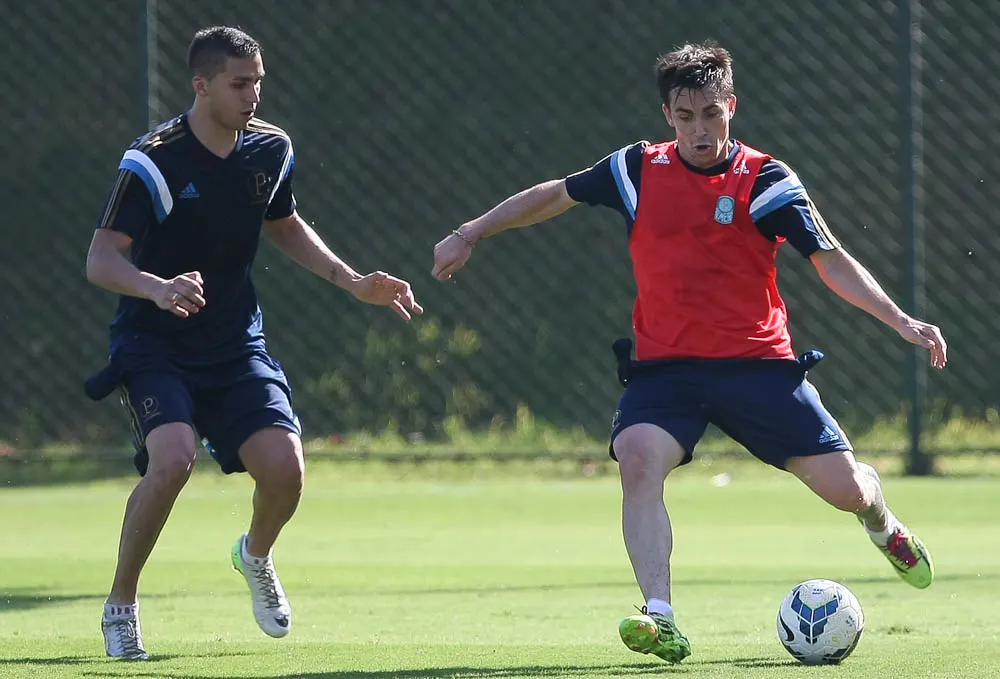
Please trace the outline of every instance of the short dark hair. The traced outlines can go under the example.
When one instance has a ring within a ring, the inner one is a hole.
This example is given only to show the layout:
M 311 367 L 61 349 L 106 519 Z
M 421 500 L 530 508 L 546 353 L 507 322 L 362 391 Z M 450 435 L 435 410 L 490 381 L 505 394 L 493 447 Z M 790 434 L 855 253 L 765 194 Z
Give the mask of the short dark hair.
M 238 28 L 226 26 L 212 26 L 196 32 L 189 46 L 188 53 L 188 66 L 193 75 L 211 78 L 226 69 L 226 58 L 250 58 L 260 53 L 260 45 L 253 37 Z
M 671 96 L 676 90 L 678 95 L 685 90 L 697 90 L 708 88 L 726 99 L 734 93 L 732 58 L 729 52 L 712 39 L 696 44 L 688 43 L 658 58 L 655 64 L 655 72 L 662 101 L 669 109 Z

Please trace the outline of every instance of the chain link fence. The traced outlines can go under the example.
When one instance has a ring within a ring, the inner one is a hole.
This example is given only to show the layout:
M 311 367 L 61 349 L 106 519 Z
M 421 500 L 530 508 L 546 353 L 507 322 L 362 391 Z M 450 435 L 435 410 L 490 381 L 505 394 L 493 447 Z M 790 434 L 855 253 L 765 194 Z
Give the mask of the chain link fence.
M 286 367 L 308 437 L 397 426 L 401 432 L 434 439 L 451 416 L 474 428 L 512 417 L 519 403 L 558 427 L 582 426 L 595 436 L 605 437 L 619 394 L 610 344 L 629 333 L 633 287 L 623 224 L 613 212 L 579 207 L 545 225 L 483 242 L 454 284 L 430 279 L 432 245 L 452 228 L 526 186 L 577 171 L 633 140 L 667 138 L 651 67 L 657 55 L 685 41 L 715 37 L 734 54 L 739 107 L 735 135 L 795 167 L 833 231 L 901 303 L 913 298 L 950 339 L 952 361 L 943 373 L 926 376 L 926 405 L 935 412 L 984 417 L 1000 400 L 998 256 L 1000 237 L 993 219 L 1000 143 L 993 99 L 998 87 L 1000 3 L 954 3 L 938 0 L 748 3 L 731 0 L 538 0 L 132 1 L 6 0 L 0 43 L 6 79 L 0 95 L 6 126 L 0 188 L 7 196 L 2 242 L 4 294 L 0 348 L 7 360 L 0 378 L 0 439 L 21 450 L 63 441 L 105 448 L 129 441 L 118 406 L 86 400 L 81 382 L 103 362 L 115 298 L 85 283 L 84 255 L 123 148 L 150 126 L 188 108 L 193 98 L 184 60 L 192 32 L 214 22 L 239 25 L 261 40 L 267 76 L 259 115 L 289 131 L 297 148 L 296 192 L 300 211 L 338 252 L 361 271 L 382 268 L 408 278 L 428 312 L 408 327 L 383 310 L 364 307 L 264 246 L 254 273 L 273 353 Z M 821 284 L 808 262 L 783 247 L 780 279 L 799 352 L 817 346 L 829 356 L 812 374 L 830 409 L 856 429 L 905 412 L 915 393 L 905 345 L 887 328 L 839 300 Z M 911 148 L 918 155 L 916 191 L 910 182 Z

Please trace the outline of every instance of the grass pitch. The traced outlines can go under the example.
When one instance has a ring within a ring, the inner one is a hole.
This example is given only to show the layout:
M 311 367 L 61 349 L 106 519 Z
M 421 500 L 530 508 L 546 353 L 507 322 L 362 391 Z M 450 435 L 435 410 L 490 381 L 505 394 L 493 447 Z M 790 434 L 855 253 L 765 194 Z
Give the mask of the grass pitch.
M 995 478 L 884 479 L 892 508 L 925 540 L 937 563 L 937 582 L 922 592 L 905 585 L 869 543 L 855 520 L 823 505 L 788 475 L 738 460 L 706 472 L 693 464 L 668 480 L 667 499 L 675 527 L 674 600 L 680 626 L 693 643 L 694 655 L 678 667 L 632 653 L 617 639 L 617 622 L 641 603 L 620 537 L 620 489 L 614 476 L 538 478 L 531 473 L 452 469 L 392 471 L 373 465 L 311 465 L 301 509 L 280 540 L 274 556 L 294 610 L 293 632 L 284 640 L 267 639 L 253 622 L 246 585 L 228 566 L 228 548 L 248 523 L 251 485 L 245 476 L 222 478 L 205 463 L 182 495 L 145 572 L 141 589 L 144 637 L 154 660 L 138 665 L 105 659 L 98 620 L 112 573 L 124 501 L 133 480 L 0 491 L 0 677 L 161 677 L 171 679 L 490 679 L 532 677 L 734 677 L 971 678 L 1000 676 L 1000 523 L 1000 489 Z M 867 617 L 866 632 L 856 652 L 839 667 L 806 668 L 789 657 L 776 639 L 775 618 L 779 602 L 794 584 L 814 576 L 840 580 L 858 595 Z

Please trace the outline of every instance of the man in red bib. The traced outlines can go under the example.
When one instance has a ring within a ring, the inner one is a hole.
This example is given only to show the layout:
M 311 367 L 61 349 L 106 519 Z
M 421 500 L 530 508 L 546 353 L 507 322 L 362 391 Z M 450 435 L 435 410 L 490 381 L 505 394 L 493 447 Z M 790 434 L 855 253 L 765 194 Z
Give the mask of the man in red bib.
M 620 634 L 628 648 L 676 663 L 691 654 L 690 643 L 678 630 L 670 600 L 671 527 L 663 501 L 664 481 L 671 470 L 691 460 L 694 448 L 711 422 L 763 461 L 795 475 L 828 504 L 857 516 L 871 539 L 905 582 L 921 589 L 931 585 L 934 567 L 925 545 L 887 508 L 876 469 L 856 460 L 848 438 L 805 376 L 823 356 L 817 350 L 795 357 L 788 328 L 786 308 L 777 288 L 775 259 L 778 247 L 785 241 L 810 260 L 827 286 L 840 297 L 884 322 L 906 340 L 929 349 L 933 367 L 944 368 L 948 352 L 939 328 L 906 315 L 887 295 L 871 274 L 841 247 L 820 216 L 800 179 L 787 165 L 730 137 L 730 122 L 736 110 L 731 57 L 726 50 L 711 42 L 685 46 L 659 58 L 656 70 L 663 112 L 677 140 L 656 144 L 640 142 L 619 149 L 588 169 L 523 190 L 455 231 L 435 246 L 433 276 L 446 281 L 466 263 L 476 242 L 507 229 L 537 224 L 582 203 L 612 207 L 625 218 L 638 293 L 633 312 L 634 361 L 629 340 L 616 342 L 620 378 L 626 387 L 613 420 L 611 454 L 619 463 L 623 492 L 623 530 L 627 551 L 646 604 L 641 615 L 630 616 L 620 623 Z

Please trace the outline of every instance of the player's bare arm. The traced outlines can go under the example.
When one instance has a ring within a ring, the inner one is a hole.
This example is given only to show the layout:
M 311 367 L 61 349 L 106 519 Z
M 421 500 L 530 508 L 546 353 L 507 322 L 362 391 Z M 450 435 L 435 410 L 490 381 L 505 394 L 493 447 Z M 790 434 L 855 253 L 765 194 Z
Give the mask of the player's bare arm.
M 893 329 L 909 342 L 923 347 L 931 351 L 931 365 L 941 370 L 947 364 L 947 345 L 938 327 L 911 317 L 902 311 L 883 289 L 869 271 L 842 248 L 815 252 L 810 258 L 825 284 L 840 297 L 878 319 Z
M 508 229 L 529 226 L 548 220 L 579 204 L 568 195 L 565 179 L 547 181 L 524 190 L 508 198 L 483 215 L 464 224 L 457 230 L 436 244 L 434 251 L 434 264 L 432 275 L 439 280 L 448 280 L 470 257 L 472 248 L 478 241 Z
M 201 274 L 197 271 L 185 273 L 170 279 L 166 279 L 140 270 L 126 258 L 125 253 L 129 250 L 132 240 L 127 234 L 109 229 L 96 229 L 87 256 L 86 271 L 89 282 L 112 292 L 153 301 L 160 308 L 183 318 L 196 313 L 206 304 Z
M 320 236 L 295 211 L 286 218 L 264 221 L 264 235 L 277 247 L 299 265 L 352 294 L 359 301 L 378 306 L 388 306 L 405 320 L 410 320 L 413 314 L 422 314 L 423 309 L 416 301 L 409 283 L 382 271 L 378 271 L 364 275 L 357 272 L 327 247 Z

